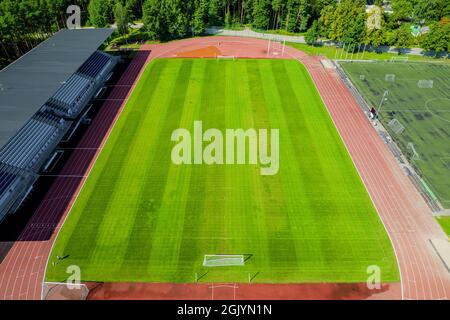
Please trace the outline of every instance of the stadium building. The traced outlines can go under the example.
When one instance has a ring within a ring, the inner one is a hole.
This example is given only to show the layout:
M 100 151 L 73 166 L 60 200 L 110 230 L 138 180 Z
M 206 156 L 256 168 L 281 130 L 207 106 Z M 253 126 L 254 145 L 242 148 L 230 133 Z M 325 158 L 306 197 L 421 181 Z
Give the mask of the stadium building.
M 111 76 L 118 59 L 98 50 L 101 45 L 113 32 L 109 29 L 80 29 L 78 30 L 62 30 L 36 47 L 28 53 L 0 71 L 0 222 L 9 214 L 16 212 L 33 188 L 42 171 L 55 157 L 55 149 L 64 138 L 77 128 L 90 101 L 99 94 L 105 83 Z

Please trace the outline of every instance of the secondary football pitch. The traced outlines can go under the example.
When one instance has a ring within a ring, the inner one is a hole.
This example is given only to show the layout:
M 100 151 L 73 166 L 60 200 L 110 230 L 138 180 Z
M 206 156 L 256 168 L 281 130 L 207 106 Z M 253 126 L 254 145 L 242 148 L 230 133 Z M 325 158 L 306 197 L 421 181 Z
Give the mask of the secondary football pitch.
M 351 63 L 343 62 L 342 66 L 369 104 L 377 108 L 385 91 L 390 91 L 381 109 L 381 120 L 401 149 L 415 167 L 425 182 L 425 188 L 431 189 L 431 196 L 437 198 L 445 208 L 450 208 L 450 81 L 450 65 L 425 63 Z M 432 80 L 432 87 L 420 87 L 419 80 Z
M 82 281 L 121 282 L 194 282 L 196 273 L 200 282 L 255 282 L 277 283 L 316 282 L 364 282 L 368 279 L 367 268 L 374 265 L 381 267 L 382 282 L 398 281 L 397 265 L 389 239 L 357 172 L 306 69 L 295 60 L 268 60 L 160 59 L 152 62 L 143 74 L 96 163 L 58 237 L 49 260 L 46 281 L 63 281 L 70 275 L 66 273 L 68 265 L 80 266 Z M 171 133 L 178 128 L 192 129 L 195 120 L 202 120 L 204 129 L 280 129 L 280 169 L 276 176 L 262 176 L 258 165 L 173 165 Z M 245 255 L 245 266 L 204 268 L 203 261 L 206 254 L 226 254 Z

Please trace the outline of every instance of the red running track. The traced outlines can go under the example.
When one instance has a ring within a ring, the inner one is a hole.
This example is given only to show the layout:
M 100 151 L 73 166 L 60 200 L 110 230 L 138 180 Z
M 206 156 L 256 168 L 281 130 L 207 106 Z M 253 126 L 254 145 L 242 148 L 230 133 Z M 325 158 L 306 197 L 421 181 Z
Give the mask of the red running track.
M 401 273 L 402 299 L 448 299 L 450 295 L 450 277 L 429 243 L 430 238 L 445 238 L 444 234 L 433 217 L 429 209 L 413 185 L 403 173 L 388 149 L 381 140 L 356 101 L 340 79 L 336 71 L 322 68 L 319 58 L 308 57 L 303 53 L 292 48 L 286 48 L 285 56 L 271 54 L 267 54 L 267 41 L 247 38 L 229 37 L 210 37 L 177 41 L 162 45 L 146 45 L 119 82 L 123 87 L 117 86 L 111 94 L 108 100 L 80 143 L 78 148 L 95 148 L 92 150 L 80 149 L 72 155 L 62 174 L 69 175 L 79 175 L 79 178 L 58 178 L 52 186 L 43 202 L 31 219 L 20 240 L 16 242 L 6 258 L 0 266 L 0 299 L 39 299 L 47 258 L 56 235 L 84 180 L 83 176 L 88 173 L 99 151 L 94 149 L 101 147 L 129 93 L 130 85 L 140 72 L 145 61 L 159 57 L 176 57 L 177 53 L 191 51 L 213 45 L 217 46 L 223 55 L 253 58 L 293 58 L 302 61 L 309 71 L 332 117 L 385 225 L 395 249 Z M 173 284 L 169 290 L 192 292 Z M 301 289 L 299 285 L 292 292 L 292 296 L 283 298 L 295 298 Z M 44 241 L 32 241 L 42 237 L 48 232 L 50 240 Z M 248 295 L 255 298 L 255 290 L 260 287 L 255 286 Z M 400 298 L 396 293 L 382 297 Z M 161 291 L 147 296 L 161 296 Z M 342 297 L 337 292 L 334 298 Z M 155 285 L 145 284 L 149 288 Z M 199 295 L 206 299 L 211 297 Z M 363 299 L 369 296 L 358 296 Z M 187 293 L 184 298 L 191 297 Z M 151 51 L 150 56 L 145 55 Z M 51 227 L 57 225 L 57 229 Z

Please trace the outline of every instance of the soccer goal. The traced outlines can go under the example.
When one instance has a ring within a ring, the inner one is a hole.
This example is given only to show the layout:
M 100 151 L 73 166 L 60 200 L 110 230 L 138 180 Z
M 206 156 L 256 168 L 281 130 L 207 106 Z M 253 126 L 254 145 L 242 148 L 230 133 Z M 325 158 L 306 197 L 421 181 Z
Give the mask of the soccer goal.
M 245 264 L 245 260 L 244 255 L 226 255 L 220 254 L 222 255 L 205 255 L 204 257 L 203 266 L 206 267 L 210 267 L 231 266 L 244 266 Z
M 217 60 L 229 60 L 234 61 L 236 60 L 236 56 L 230 56 L 218 55 L 217 58 Z
M 386 74 L 385 77 L 385 81 L 388 82 L 395 82 L 396 78 L 396 75 L 394 74 Z
M 391 62 L 407 62 L 409 61 L 409 57 L 407 56 L 396 56 L 391 58 Z
M 400 135 L 404 132 L 405 128 L 397 119 L 392 119 L 388 124 L 391 129 L 395 134 Z
M 270 39 L 268 43 L 267 54 L 269 56 L 273 55 L 274 56 L 284 56 L 286 45 L 286 40 L 280 41 L 282 40 L 274 40 Z
M 434 84 L 434 81 L 432 80 L 419 80 L 417 84 L 418 87 L 421 88 L 433 88 Z

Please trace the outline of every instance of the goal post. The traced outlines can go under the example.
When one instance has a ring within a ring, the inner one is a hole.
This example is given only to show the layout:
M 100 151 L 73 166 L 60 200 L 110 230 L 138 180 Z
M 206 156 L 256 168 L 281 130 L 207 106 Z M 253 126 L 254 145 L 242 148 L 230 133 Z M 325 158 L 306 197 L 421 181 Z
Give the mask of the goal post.
M 394 63 L 397 62 L 407 62 L 409 61 L 409 57 L 407 56 L 395 56 L 393 57 L 392 57 L 390 61 Z
M 417 84 L 418 87 L 421 88 L 433 88 L 434 84 L 434 81 L 432 80 L 419 80 Z
M 218 55 L 216 56 L 217 60 L 229 60 L 236 61 L 236 56 L 228 56 L 222 55 Z
M 221 254 L 220 254 L 209 254 L 204 256 L 203 265 L 205 267 L 211 267 L 232 266 L 244 266 L 245 264 L 245 259 L 244 255 Z
M 268 44 L 267 52 L 267 56 L 279 56 L 284 57 L 286 49 L 286 40 L 280 39 L 279 40 L 273 39 L 269 39 Z
M 405 131 L 405 127 L 396 119 L 394 117 L 388 124 L 388 125 L 395 134 L 400 135 Z

